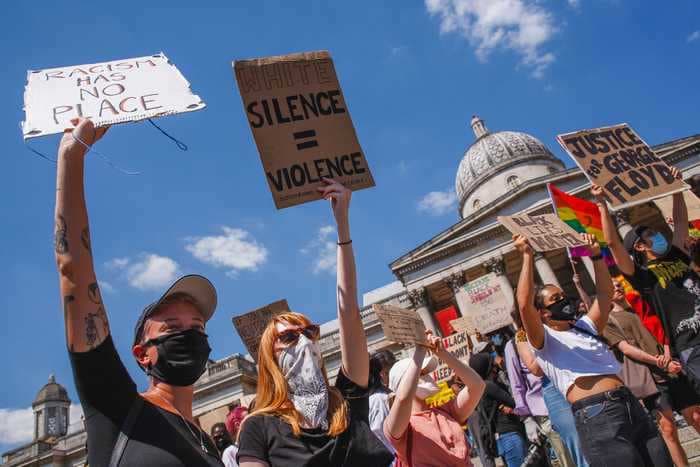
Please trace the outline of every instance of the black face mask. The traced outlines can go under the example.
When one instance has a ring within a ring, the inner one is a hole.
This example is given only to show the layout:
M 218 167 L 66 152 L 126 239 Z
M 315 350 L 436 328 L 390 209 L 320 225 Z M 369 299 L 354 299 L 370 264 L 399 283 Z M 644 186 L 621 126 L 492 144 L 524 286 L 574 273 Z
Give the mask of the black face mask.
M 231 440 L 224 436 L 214 437 L 214 442 L 216 446 L 220 453 L 224 453 L 223 452 L 226 448 L 232 444 Z
M 158 358 L 155 364 L 150 366 L 146 373 L 168 384 L 176 386 L 190 386 L 204 373 L 211 349 L 208 343 L 207 335 L 195 329 L 187 330 L 165 335 L 149 340 L 146 344 L 155 345 L 158 353 Z
M 551 312 L 551 320 L 569 321 L 576 320 L 579 314 L 579 302 L 580 301 L 566 297 L 548 306 L 545 308 Z

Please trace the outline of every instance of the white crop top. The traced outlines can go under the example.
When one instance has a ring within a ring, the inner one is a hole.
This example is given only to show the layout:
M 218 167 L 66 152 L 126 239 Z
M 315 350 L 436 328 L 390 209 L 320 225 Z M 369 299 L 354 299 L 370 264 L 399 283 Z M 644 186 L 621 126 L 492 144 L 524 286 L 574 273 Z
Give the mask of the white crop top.
M 538 363 L 545 374 L 565 397 L 570 387 L 578 377 L 600 375 L 616 375 L 620 370 L 620 364 L 606 345 L 593 337 L 576 330 L 558 331 L 544 325 L 544 343 L 542 349 L 533 349 Z M 576 322 L 576 326 L 598 336 L 598 331 L 589 317 L 585 316 Z

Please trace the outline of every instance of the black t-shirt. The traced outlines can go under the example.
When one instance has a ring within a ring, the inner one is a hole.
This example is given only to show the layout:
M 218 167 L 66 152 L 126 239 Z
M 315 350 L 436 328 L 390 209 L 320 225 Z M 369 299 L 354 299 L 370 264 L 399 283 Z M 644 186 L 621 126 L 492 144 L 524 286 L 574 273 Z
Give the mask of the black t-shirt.
M 88 438 L 88 461 L 91 467 L 108 466 L 120 430 L 135 399 L 140 396 L 134 383 L 120 359 L 110 336 L 94 350 L 79 353 L 69 352 L 76 386 L 85 416 Z M 196 426 L 189 423 L 190 431 L 182 418 L 144 400 L 141 410 L 131 429 L 130 437 L 121 459 L 120 466 L 218 466 L 223 466 L 217 449 L 209 437 Z M 200 448 L 200 432 L 201 433 L 209 455 Z
M 257 415 L 247 418 L 243 423 L 239 437 L 239 450 L 236 458 L 250 457 L 266 462 L 272 467 L 323 467 L 334 466 L 357 467 L 379 467 L 388 466 L 393 461 L 394 457 L 370 429 L 368 421 L 369 404 L 368 400 L 369 394 L 367 389 L 359 387 L 347 378 L 341 370 L 336 381 L 336 388 L 340 390 L 348 404 L 350 417 L 348 428 L 337 437 L 331 437 L 321 430 L 303 430 L 299 437 L 294 435 L 290 425 L 278 417 L 271 415 Z
M 516 432 L 525 433 L 524 425 L 518 416 L 512 414 L 507 415 L 496 408 L 500 405 L 504 405 L 511 408 L 515 408 L 516 404 L 512 396 L 506 387 L 501 383 L 487 380 L 484 395 L 480 403 L 483 405 L 486 414 L 490 414 L 495 409 L 495 414 L 492 422 L 494 427 L 493 429 L 495 433 L 501 433 Z
M 673 245 L 667 254 L 661 258 L 649 261 L 644 267 L 635 264 L 635 270 L 633 275 L 627 277 L 633 287 L 639 291 L 647 302 L 653 305 L 657 313 L 661 318 L 666 334 L 671 338 L 676 352 L 680 352 L 688 348 L 700 345 L 700 281 L 697 274 L 689 268 L 690 258 L 683 251 Z

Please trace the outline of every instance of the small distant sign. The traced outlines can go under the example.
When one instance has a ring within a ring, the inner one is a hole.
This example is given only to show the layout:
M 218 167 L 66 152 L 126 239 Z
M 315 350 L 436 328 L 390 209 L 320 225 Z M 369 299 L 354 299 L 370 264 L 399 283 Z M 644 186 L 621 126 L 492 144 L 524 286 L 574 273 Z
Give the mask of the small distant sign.
M 520 215 L 506 216 L 498 216 L 496 219 L 514 234 L 523 236 L 529 240 L 530 244 L 535 251 L 542 252 L 556 250 L 568 247 L 580 246 L 584 245 L 578 233 L 565 223 L 555 214 L 548 214 L 533 216 L 525 214 Z
M 403 308 L 395 306 L 382 304 L 374 304 L 373 309 L 381 325 L 387 340 L 394 342 L 405 344 L 412 344 L 427 345 L 427 341 L 425 333 L 425 326 L 422 320 L 415 310 Z
M 258 351 L 261 337 L 265 329 L 271 320 L 277 315 L 290 311 L 287 301 L 283 299 L 246 313 L 242 315 L 233 317 L 233 324 L 237 332 L 241 338 L 246 348 L 256 363 L 258 360 Z

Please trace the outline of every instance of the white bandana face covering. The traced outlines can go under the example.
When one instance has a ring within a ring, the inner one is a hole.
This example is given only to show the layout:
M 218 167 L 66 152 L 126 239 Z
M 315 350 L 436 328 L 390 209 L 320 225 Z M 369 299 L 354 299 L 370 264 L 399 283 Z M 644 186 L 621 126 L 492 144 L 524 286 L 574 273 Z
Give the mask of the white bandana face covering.
M 417 384 L 416 393 L 416 397 L 423 400 L 435 394 L 441 390 L 430 375 L 426 375 L 420 377 Z
M 324 430 L 328 430 L 327 414 L 329 402 L 327 386 L 321 368 L 321 354 L 319 344 L 312 341 L 302 334 L 295 346 L 288 347 L 281 352 L 278 358 L 279 367 L 287 380 L 290 393 L 290 398 L 296 409 L 301 415 L 303 419 L 301 427 L 309 429 L 320 428 Z

